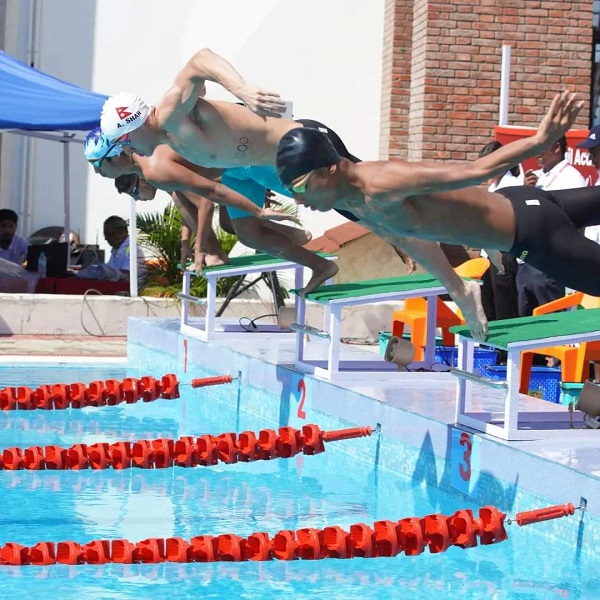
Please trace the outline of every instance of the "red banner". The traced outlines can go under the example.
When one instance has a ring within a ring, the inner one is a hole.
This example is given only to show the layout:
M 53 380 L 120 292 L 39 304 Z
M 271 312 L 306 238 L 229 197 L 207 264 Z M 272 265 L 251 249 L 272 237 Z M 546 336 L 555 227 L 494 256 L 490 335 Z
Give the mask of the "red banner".
M 568 147 L 566 158 L 586 179 L 588 185 L 594 185 L 598 176 L 596 169 L 593 167 L 587 150 L 575 146 L 587 138 L 588 134 L 588 130 L 571 130 L 566 135 Z M 504 126 L 495 126 L 495 139 L 503 144 L 507 144 L 516 140 L 533 135 L 537 129 L 531 128 Z M 539 169 L 540 166 L 536 158 L 532 158 L 525 161 L 522 165 L 525 171 L 532 169 Z

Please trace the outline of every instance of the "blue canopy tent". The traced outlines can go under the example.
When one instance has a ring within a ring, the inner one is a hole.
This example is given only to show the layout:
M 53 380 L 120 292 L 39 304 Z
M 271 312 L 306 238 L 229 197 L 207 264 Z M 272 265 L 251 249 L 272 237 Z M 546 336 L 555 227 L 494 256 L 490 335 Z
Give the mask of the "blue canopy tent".
M 29 66 L 0 50 L 0 131 L 57 141 L 63 143 L 64 179 L 64 223 L 65 233 L 70 231 L 69 143 L 74 142 L 83 143 L 75 138 L 73 131 L 88 131 L 99 125 L 101 109 L 107 97 L 84 89 L 56 78 Z M 131 295 L 137 295 L 137 261 L 132 259 L 131 279 L 132 283 Z M 130 230 L 133 230 L 132 245 L 135 246 L 135 212 Z
M 38 131 L 88 131 L 99 124 L 100 111 L 107 97 L 84 89 L 48 75 L 17 60 L 4 52 L 0 51 L 0 109 L 0 130 Z

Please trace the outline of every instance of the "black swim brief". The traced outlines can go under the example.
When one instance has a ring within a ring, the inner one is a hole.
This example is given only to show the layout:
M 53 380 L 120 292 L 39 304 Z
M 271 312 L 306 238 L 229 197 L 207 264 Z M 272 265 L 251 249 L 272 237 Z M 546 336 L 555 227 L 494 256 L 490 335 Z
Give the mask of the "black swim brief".
M 600 245 L 585 237 L 579 230 L 587 226 L 600 224 L 600 186 L 564 190 L 546 191 L 530 186 L 514 186 L 500 189 L 495 192 L 509 199 L 513 207 L 515 218 L 515 232 L 513 244 L 508 252 L 530 264 L 566 286 L 596 296 L 600 296 Z

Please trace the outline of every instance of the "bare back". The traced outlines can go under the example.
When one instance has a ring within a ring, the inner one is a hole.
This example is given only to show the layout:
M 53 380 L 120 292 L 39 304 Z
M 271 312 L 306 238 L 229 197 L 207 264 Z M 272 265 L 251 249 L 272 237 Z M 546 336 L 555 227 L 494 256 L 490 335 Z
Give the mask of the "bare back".
M 361 163 L 353 166 L 353 186 L 361 190 L 364 200 L 358 206 L 354 203 L 336 202 L 336 207 L 350 210 L 373 231 L 474 247 L 482 247 L 506 251 L 512 246 L 514 239 L 514 214 L 510 201 L 502 195 L 473 186 L 455 190 L 423 194 L 408 193 L 402 189 L 384 190 L 376 183 L 389 163 L 381 161 Z M 410 163 L 406 162 L 406 168 L 410 170 Z
M 179 189 L 177 184 L 180 178 L 181 171 L 181 167 L 211 181 L 215 181 L 219 180 L 224 169 L 212 168 L 207 168 L 193 163 L 187 160 L 178 154 L 171 148 L 165 144 L 160 144 L 155 150 L 151 157 L 138 157 L 138 161 L 142 169 L 142 173 L 145 179 L 157 187 L 166 191 L 172 192 Z
M 259 116 L 244 106 L 230 102 L 210 101 L 199 98 L 190 114 L 176 121 L 171 119 L 165 126 L 168 136 L 169 146 L 188 160 L 207 167 L 228 168 L 251 166 L 275 165 L 277 145 L 281 137 L 288 131 L 301 126 L 293 120 Z

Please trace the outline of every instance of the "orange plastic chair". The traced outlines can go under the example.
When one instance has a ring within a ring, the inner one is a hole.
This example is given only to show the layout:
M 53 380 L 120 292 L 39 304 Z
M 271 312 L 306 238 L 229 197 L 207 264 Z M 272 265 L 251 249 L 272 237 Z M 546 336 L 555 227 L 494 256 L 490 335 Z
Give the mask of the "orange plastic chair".
M 409 325 L 411 329 L 411 340 L 415 349 L 414 361 L 422 361 L 424 357 L 424 350 L 426 342 L 427 322 L 427 299 L 423 297 L 409 298 L 405 301 L 404 308 L 394 311 L 392 318 L 392 335 L 401 337 L 404 331 L 404 326 Z M 437 297 L 437 310 L 436 327 L 441 328 L 443 346 L 454 346 L 454 335 L 449 332 L 450 327 L 461 324 L 465 322 L 461 314 L 457 314 L 448 307 L 445 302 Z M 479 257 L 466 261 L 454 269 L 459 276 L 476 279 L 480 279 L 491 265 L 488 258 Z
M 571 345 L 557 345 L 552 347 L 538 348 L 534 351 L 522 352 L 520 360 L 520 392 L 524 394 L 528 392 L 534 354 L 539 354 L 556 358 L 561 361 L 561 382 L 583 382 L 588 376 L 588 366 L 590 361 L 600 361 L 600 341 L 581 342 L 577 348 Z M 600 308 L 600 298 L 577 292 L 538 307 L 533 311 L 533 315 L 542 315 L 570 308 L 580 307 L 585 308 Z

